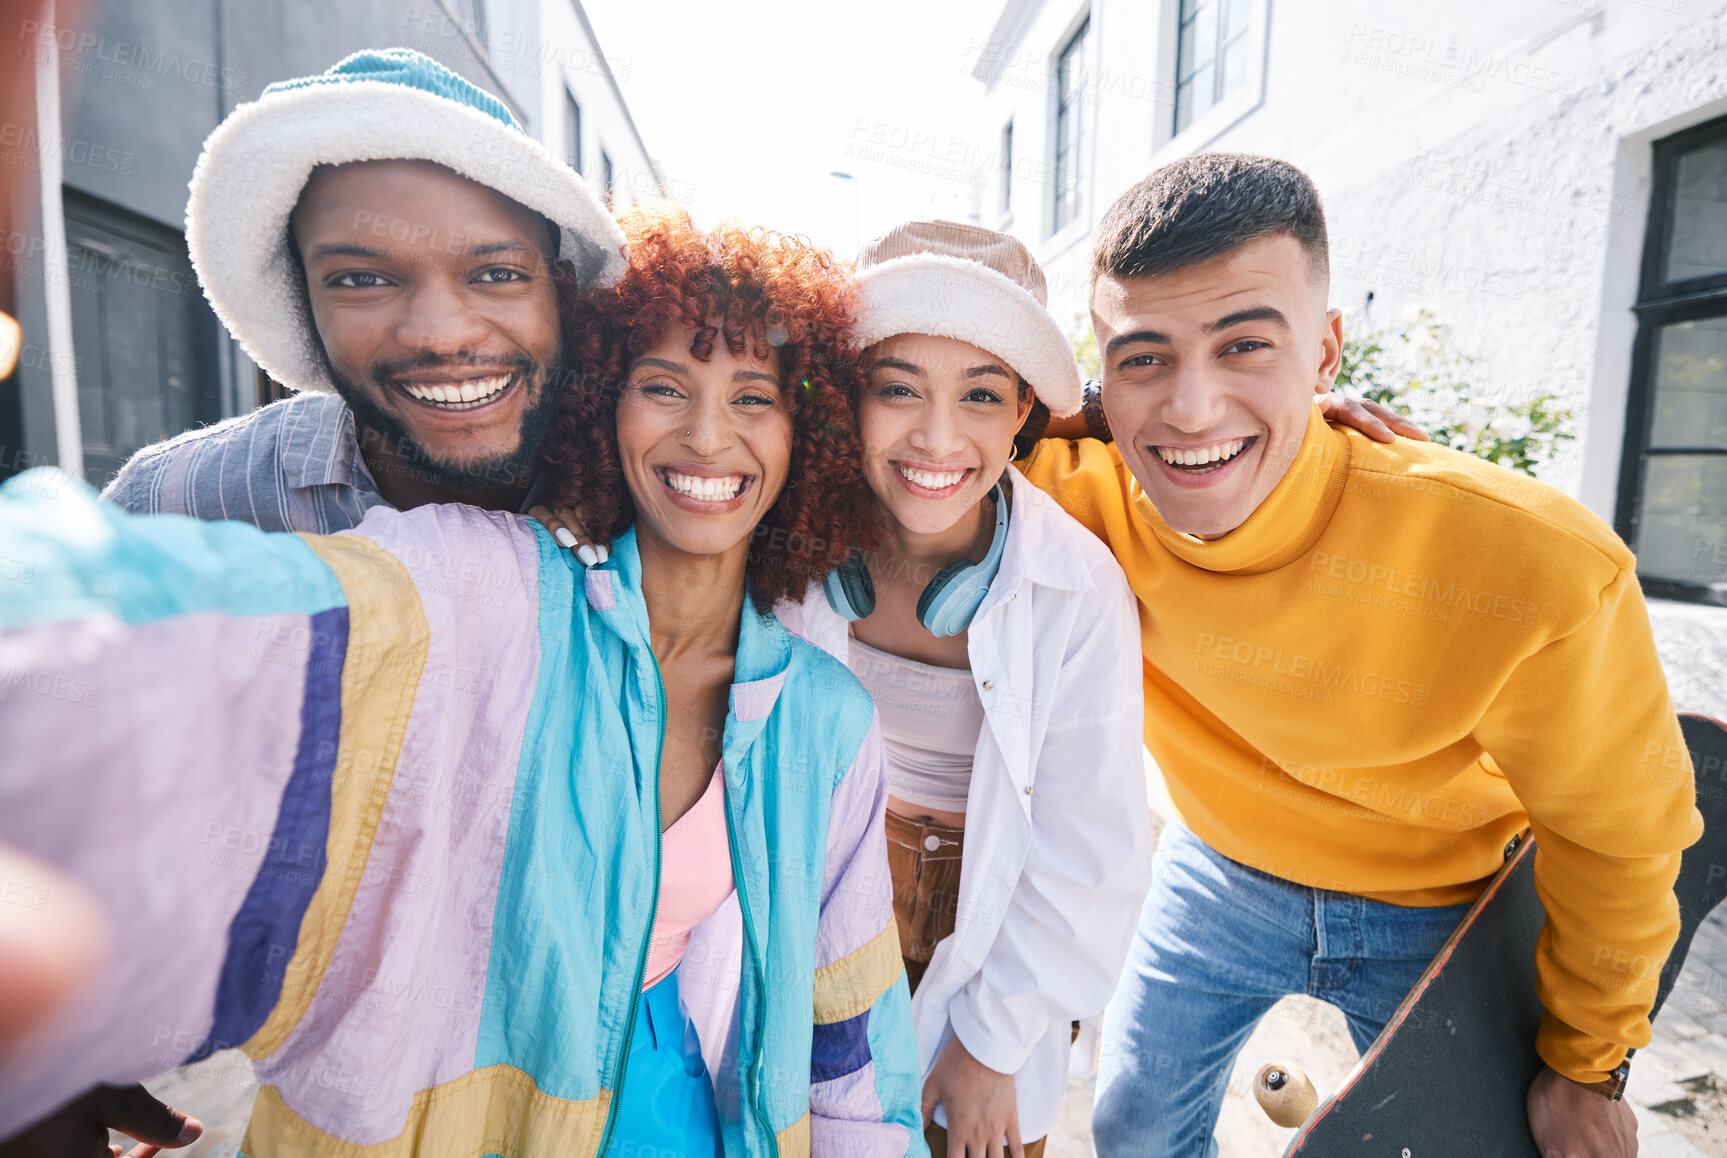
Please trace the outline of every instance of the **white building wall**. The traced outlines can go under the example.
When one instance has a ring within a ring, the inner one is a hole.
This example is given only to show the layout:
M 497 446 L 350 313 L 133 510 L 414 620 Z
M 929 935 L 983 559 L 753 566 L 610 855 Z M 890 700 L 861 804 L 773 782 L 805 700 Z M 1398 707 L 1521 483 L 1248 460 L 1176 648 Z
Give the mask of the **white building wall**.
M 1001 215 L 999 172 L 986 173 L 982 220 L 1026 240 L 1044 264 L 1059 308 L 1070 318 L 1082 314 L 1092 230 L 1109 205 L 1135 181 L 1166 161 L 1210 148 L 1266 153 L 1292 161 L 1314 176 L 1326 203 L 1332 238 L 1333 304 L 1365 312 L 1365 324 L 1391 325 L 1414 304 L 1432 305 L 1479 364 L 1479 379 L 1495 398 L 1510 400 L 1553 390 L 1579 413 L 1581 436 L 1550 468 L 1546 478 L 1612 518 L 1635 320 L 1631 313 L 1648 204 L 1650 141 L 1727 111 L 1727 6 L 1717 0 L 1619 0 L 1583 9 L 1557 0 L 1457 0 L 1444 6 L 1367 0 L 1264 0 L 1257 35 L 1265 45 L 1263 74 L 1248 77 L 1248 92 L 1207 113 L 1179 139 L 1172 140 L 1176 0 L 1066 2 L 1010 3 L 979 62 L 994 131 L 1014 117 L 1014 211 Z M 1095 92 L 1088 102 L 1091 172 L 1083 174 L 1080 220 L 1057 236 L 1050 229 L 1054 57 L 1066 32 L 1088 11 L 1092 22 Z
M 488 0 L 488 52 L 495 70 L 531 113 L 528 129 L 534 137 L 563 156 L 568 133 L 566 92 L 575 97 L 581 116 L 580 170 L 597 191 L 603 191 L 602 155 L 611 158 L 614 207 L 620 210 L 633 203 L 663 204 L 665 185 L 638 131 L 616 81 L 619 74 L 627 78 L 633 61 L 605 54 L 578 0 Z
M 1359 326 L 1393 327 L 1416 305 L 1427 305 L 1452 326 L 1455 346 L 1476 358 L 1474 383 L 1496 402 L 1552 391 L 1578 414 L 1577 436 L 1542 473 L 1609 521 L 1614 519 L 1636 319 L 1633 312 L 1649 202 L 1653 140 L 1727 113 L 1727 4 L 1720 0 L 1395 0 L 1257 0 L 1257 62 L 1244 87 L 1173 140 L 1176 0 L 1008 0 L 979 55 L 974 73 L 986 85 L 987 129 L 1015 122 L 1013 212 L 1000 215 L 999 164 L 984 175 L 982 220 L 1024 239 L 1047 269 L 1058 316 L 1083 316 L 1091 233 L 1114 199 L 1158 165 L 1209 148 L 1284 157 L 1313 175 L 1326 204 L 1332 244 L 1333 304 L 1353 310 Z M 1093 59 L 1089 156 L 1078 223 L 1057 235 L 1050 228 L 1054 58 L 1067 31 L 1090 15 Z M 1727 612 L 1706 612 L 1725 628 Z

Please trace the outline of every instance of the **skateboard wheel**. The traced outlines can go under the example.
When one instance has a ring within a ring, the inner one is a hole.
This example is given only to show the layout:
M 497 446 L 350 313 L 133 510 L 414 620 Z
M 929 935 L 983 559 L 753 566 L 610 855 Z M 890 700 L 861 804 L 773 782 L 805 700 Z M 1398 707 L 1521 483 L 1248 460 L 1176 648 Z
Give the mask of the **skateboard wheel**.
M 1317 1107 L 1318 1097 L 1314 1086 L 1300 1067 L 1286 1061 L 1273 1061 L 1261 1067 L 1253 1082 L 1254 1096 L 1268 1117 L 1279 1126 L 1293 1128 L 1304 1124 Z

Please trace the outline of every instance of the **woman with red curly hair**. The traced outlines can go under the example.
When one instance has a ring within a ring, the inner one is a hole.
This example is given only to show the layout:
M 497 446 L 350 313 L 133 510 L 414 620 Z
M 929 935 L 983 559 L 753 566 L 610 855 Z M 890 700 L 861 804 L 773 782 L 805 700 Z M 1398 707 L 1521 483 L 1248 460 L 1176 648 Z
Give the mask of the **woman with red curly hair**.
M 779 613 L 792 629 L 846 663 L 871 694 L 882 721 L 888 772 L 885 829 L 900 953 L 912 993 L 927 1141 L 933 1153 L 1037 1158 L 1061 1104 L 1074 1025 L 1099 1013 L 1115 982 L 1149 877 L 1149 820 L 1142 778 L 1135 607 L 1121 572 L 1104 546 L 1011 467 L 1016 438 L 1079 408 L 1080 378 L 1067 342 L 1042 302 L 1043 276 L 1023 245 L 995 231 L 948 222 L 909 223 L 866 247 L 857 264 L 861 317 L 845 336 L 867 346 L 846 386 L 858 427 L 856 458 L 837 467 L 847 482 L 862 471 L 879 543 L 836 555 L 807 588 L 789 590 Z M 546 512 L 560 542 L 574 541 L 560 519 Z
M 916 1152 L 916 1072 L 886 884 L 877 732 L 868 696 L 820 651 L 785 632 L 771 611 L 871 540 L 878 520 L 862 476 L 849 399 L 860 368 L 845 335 L 854 318 L 849 282 L 828 254 L 797 240 L 727 224 L 703 233 L 686 216 L 633 211 L 620 220 L 630 244 L 631 268 L 616 289 L 585 296 L 567 319 L 572 375 L 561 411 L 542 446 L 545 497 L 603 532 L 609 554 L 584 553 L 590 586 L 605 579 L 640 588 L 666 700 L 658 774 L 661 886 L 644 968 L 648 1008 L 668 986 L 667 1017 L 677 1010 L 678 964 L 699 936 L 745 942 L 745 998 L 770 1039 L 792 1044 L 777 1056 L 782 1088 L 769 1094 L 743 1065 L 745 1087 L 770 1105 L 784 1105 L 806 1071 L 813 1136 L 832 1147 L 879 1130 L 858 1153 Z M 777 758 L 736 767 L 741 698 L 766 682 L 775 685 Z M 735 1000 L 715 1012 L 710 995 L 692 1003 L 686 986 L 684 1006 L 705 1009 L 692 1036 L 672 1022 L 670 1040 L 694 1038 L 715 1058 L 736 1018 Z M 829 891 L 836 843 L 874 893 L 841 898 Z M 831 751 L 858 752 L 853 769 L 836 787 L 810 767 L 832 762 Z M 794 960 L 810 960 L 809 931 L 816 930 L 813 996 Z M 775 989 L 749 996 L 750 962 Z M 766 907 L 776 914 L 771 926 L 751 918 Z
M 616 290 L 582 296 L 565 319 L 572 375 L 564 403 L 542 447 L 545 504 L 569 511 L 603 544 L 613 540 L 638 519 L 637 494 L 663 499 L 662 489 L 694 498 L 697 483 L 633 477 L 619 447 L 621 428 L 642 396 L 673 407 L 689 404 L 675 381 L 679 372 L 711 364 L 717 354 L 772 363 L 777 379 L 770 414 L 790 420 L 789 483 L 759 517 L 749 558 L 749 589 L 761 611 L 802 592 L 856 547 L 869 545 L 880 530 L 873 499 L 862 475 L 850 400 L 861 373 L 857 350 L 847 341 L 855 312 L 849 280 L 828 253 L 792 239 L 727 224 L 703 234 L 684 216 L 662 216 L 635 210 L 622 219 L 632 257 L 630 272 Z M 686 425 L 679 436 L 691 456 L 714 434 Z M 741 413 L 762 405 L 743 392 L 733 404 Z
M 685 216 L 627 217 L 631 265 L 620 285 L 583 305 L 566 409 L 546 443 L 545 485 L 612 535 L 608 560 L 583 572 L 535 521 L 458 504 L 374 509 L 352 533 L 275 536 L 241 524 L 129 515 L 41 474 L 0 487 L 0 531 L 31 577 L 0 615 L 0 651 L 61 687 L 134 707 L 81 715 L 0 698 L 8 750 L 56 757 L 6 762 L 0 842 L 21 839 L 18 816 L 60 818 L 86 801 L 137 801 L 156 767 L 197 734 L 222 752 L 219 791 L 171 794 L 173 807 L 76 849 L 81 880 L 102 887 L 148 860 L 160 885 L 137 911 L 114 912 L 116 942 L 175 945 L 173 954 L 136 954 L 139 976 L 31 1046 L 33 1072 L 68 1088 L 154 1073 L 167 1034 L 181 1057 L 244 1042 L 265 1083 L 244 1149 L 255 1155 L 341 1153 L 384 1142 L 406 1153 L 773 1155 L 926 1155 L 907 985 L 896 939 L 883 824 L 887 782 L 874 705 L 842 663 L 784 629 L 771 609 L 869 541 L 872 516 L 849 407 L 859 367 L 844 338 L 853 310 L 846 275 L 807 243 L 733 227 L 701 232 Z

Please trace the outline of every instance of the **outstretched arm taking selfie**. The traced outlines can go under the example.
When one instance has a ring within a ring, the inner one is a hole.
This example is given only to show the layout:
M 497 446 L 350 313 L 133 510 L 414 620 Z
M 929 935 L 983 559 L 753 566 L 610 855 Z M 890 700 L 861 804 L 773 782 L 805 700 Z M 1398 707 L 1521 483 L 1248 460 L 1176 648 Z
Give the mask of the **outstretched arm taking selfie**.
M 296 941 L 297 921 L 324 863 L 328 772 L 340 707 L 330 700 L 331 673 L 341 671 L 346 635 L 346 601 L 332 571 L 299 539 L 186 519 L 137 520 L 102 505 L 82 486 L 46 470 L 12 480 L 0 493 L 0 520 L 14 565 L 0 579 L 1 730 L 9 737 L 0 758 L 0 839 L 65 871 L 95 898 L 121 952 L 106 956 L 83 995 L 0 1067 L 0 1137 L 97 1082 L 134 1081 L 245 1038 L 274 1003 L 268 984 L 237 986 L 242 977 L 281 979 L 279 955 Z
M 299 538 L 237 524 L 126 515 L 57 474 L 27 474 L 0 488 L 0 525 L 17 564 L 0 581 L 0 669 L 9 681 L 0 702 L 0 839 L 63 870 L 97 899 L 119 945 L 76 1004 L 0 1065 L 0 1137 L 98 1083 L 132 1082 L 223 1048 L 244 1047 L 267 1080 L 253 1122 L 282 1116 L 278 1087 L 337 1132 L 400 1126 L 406 1101 L 443 1062 L 402 1042 L 401 1064 L 386 1073 L 369 1063 L 377 1048 L 427 1019 L 401 1016 L 405 1000 L 423 1000 L 452 1034 L 478 1017 L 477 998 L 448 979 L 483 977 L 490 936 L 484 927 L 453 938 L 432 919 L 446 891 L 471 897 L 492 888 L 510 809 L 508 737 L 520 748 L 520 719 L 537 664 L 537 637 L 509 626 L 534 620 L 522 572 L 536 566 L 540 539 L 506 533 L 510 518 L 459 506 L 380 514 L 364 535 Z M 380 1096 L 315 1108 L 321 1074 L 345 1072 Z M 298 1119 L 276 1132 L 315 1148 Z M 312 1038 L 295 1032 L 309 1019 L 322 1027 Z M 434 751 L 421 745 L 447 727 Z

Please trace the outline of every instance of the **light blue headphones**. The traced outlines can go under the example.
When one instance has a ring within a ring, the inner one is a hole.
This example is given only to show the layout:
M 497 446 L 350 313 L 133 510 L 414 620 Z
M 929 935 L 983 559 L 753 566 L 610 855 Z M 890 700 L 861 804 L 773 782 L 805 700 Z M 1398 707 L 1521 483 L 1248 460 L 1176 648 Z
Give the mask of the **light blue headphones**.
M 1004 549 L 1009 518 L 1008 505 L 999 482 L 989 493 L 995 504 L 995 523 L 992 541 L 984 560 L 976 563 L 962 559 L 945 566 L 928 584 L 919 599 L 916 610 L 920 623 L 936 637 L 949 637 L 966 630 L 986 596 L 999 568 Z M 867 564 L 855 551 L 844 563 L 826 576 L 822 584 L 829 604 L 836 613 L 851 621 L 865 618 L 875 610 L 875 595 Z

